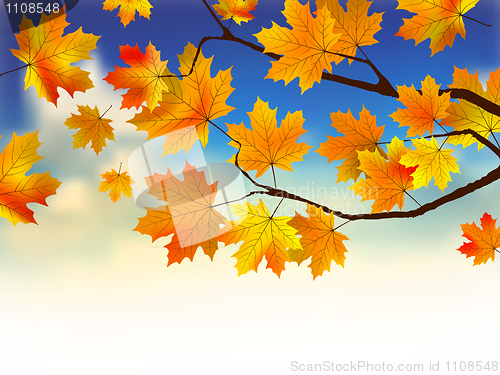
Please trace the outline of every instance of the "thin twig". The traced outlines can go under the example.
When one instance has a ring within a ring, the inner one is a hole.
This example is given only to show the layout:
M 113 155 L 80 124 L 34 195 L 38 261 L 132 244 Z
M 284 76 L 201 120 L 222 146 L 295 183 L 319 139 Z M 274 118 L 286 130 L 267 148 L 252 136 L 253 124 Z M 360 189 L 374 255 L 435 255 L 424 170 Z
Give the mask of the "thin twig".
M 5 72 L 0 74 L 0 76 L 2 76 L 9 73 L 14 72 L 18 70 L 22 69 L 29 66 L 30 65 L 25 65 L 23 66 L 22 66 L 18 68 Z

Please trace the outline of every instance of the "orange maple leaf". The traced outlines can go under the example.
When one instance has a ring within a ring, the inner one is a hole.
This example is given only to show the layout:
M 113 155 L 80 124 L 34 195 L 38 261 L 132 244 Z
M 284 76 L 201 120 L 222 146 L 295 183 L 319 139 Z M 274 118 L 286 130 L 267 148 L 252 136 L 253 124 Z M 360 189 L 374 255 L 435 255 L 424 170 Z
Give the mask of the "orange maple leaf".
M 23 16 L 23 20 L 20 26 L 21 32 L 15 35 L 20 48 L 19 50 L 10 49 L 14 55 L 27 65 L 28 69 L 25 78 L 25 90 L 32 85 L 36 88 L 39 98 L 44 97 L 50 102 L 57 106 L 58 93 L 56 88 L 60 87 L 67 91 L 72 98 L 75 91 L 83 92 L 95 86 L 88 77 L 90 73 L 70 65 L 83 59 L 90 59 L 89 52 L 96 47 L 96 42 L 101 37 L 84 33 L 81 27 L 76 31 L 63 36 L 64 30 L 69 24 L 66 20 L 65 8 L 63 7 L 59 13 L 52 13 L 48 16 L 43 13 L 39 26 L 35 27 L 32 21 Z
M 374 34 L 381 30 L 382 17 L 383 13 L 374 13 L 368 17 L 368 10 L 373 1 L 361 0 L 348 0 L 346 12 L 338 0 L 317 0 L 316 4 L 318 8 L 322 8 L 326 4 L 332 16 L 336 21 L 332 32 L 342 34 L 335 46 L 336 52 L 350 56 L 355 56 L 358 47 L 372 45 L 379 42 L 374 38 Z M 340 63 L 345 57 L 336 55 L 333 57 L 336 64 Z M 354 60 L 349 59 L 349 64 Z
M 441 124 L 445 126 L 451 126 L 455 131 L 459 131 L 467 129 L 472 129 L 487 139 L 495 132 L 500 132 L 500 117 L 495 115 L 476 105 L 471 103 L 464 99 L 460 99 L 459 103 L 453 102 L 447 111 L 450 114 L 442 120 Z M 460 69 L 455 66 L 451 88 L 466 89 L 478 95 L 495 104 L 500 105 L 500 68 L 494 72 L 490 72 L 490 76 L 487 82 L 487 89 L 485 93 L 479 79 L 477 70 L 474 75 L 468 73 L 467 69 Z M 477 141 L 472 135 L 468 135 L 452 136 L 446 141 L 453 144 L 462 144 L 465 148 Z M 479 151 L 484 145 L 478 142 Z
M 367 150 L 359 152 L 360 169 L 370 178 L 358 180 L 351 188 L 355 194 L 363 196 L 361 201 L 370 200 L 374 200 L 371 213 L 381 212 L 385 210 L 388 212 L 397 204 L 401 210 L 404 204 L 404 199 L 405 195 L 408 191 L 413 190 L 413 177 L 410 175 L 416 170 L 418 166 L 406 167 L 399 163 L 401 157 L 408 152 L 403 142 L 395 136 L 388 146 L 388 161 L 382 156 L 378 149 L 373 152 Z
M 417 14 L 410 19 L 404 19 L 404 23 L 395 35 L 404 37 L 405 40 L 414 39 L 416 45 L 426 39 L 431 39 L 430 46 L 432 52 L 431 56 L 438 52 L 442 51 L 447 45 L 452 47 L 456 35 L 459 34 L 465 39 L 466 32 L 463 21 L 463 15 L 475 6 L 479 0 L 398 0 L 399 2 L 397 9 L 403 9 Z
M 222 230 L 224 233 L 219 236 L 218 240 L 223 242 L 227 245 L 231 244 L 235 244 L 243 240 L 243 243 L 240 248 L 232 257 L 237 259 L 236 267 L 239 275 L 245 274 L 252 270 L 256 272 L 259 265 L 265 255 L 267 262 L 267 268 L 270 268 L 279 278 L 285 267 L 285 263 L 291 261 L 287 249 L 303 249 L 296 234 L 296 230 L 286 223 L 292 219 L 289 217 L 274 217 L 260 198 L 259 203 L 257 207 L 250 203 L 231 205 L 234 214 L 240 218 L 237 222 L 225 221 L 226 225 Z
M 472 242 L 466 242 L 458 249 L 462 254 L 466 254 L 466 258 L 474 255 L 474 261 L 473 265 L 478 265 L 487 262 L 490 258 L 493 262 L 495 259 L 495 252 L 498 252 L 500 247 L 500 228 L 496 228 L 496 218 L 494 221 L 489 213 L 485 213 L 481 219 L 481 229 L 474 222 L 471 224 L 461 224 L 463 232 L 463 236 Z
M 328 140 L 324 143 L 322 143 L 316 152 L 328 158 L 328 162 L 345 159 L 341 166 L 338 167 L 337 182 L 342 181 L 346 182 L 350 179 L 357 181 L 361 173 L 358 151 L 368 150 L 370 152 L 377 150 L 383 158 L 387 157 L 384 151 L 379 144 L 385 125 L 379 126 L 376 125 L 376 116 L 372 116 L 368 110 L 363 106 L 360 116 L 360 120 L 355 119 L 350 110 L 346 113 L 339 111 L 335 113 L 331 113 L 332 122 L 331 126 L 344 135 L 335 137 L 327 136 Z
M 315 82 L 320 82 L 322 74 L 325 69 L 331 73 L 332 69 L 331 64 L 334 60 L 337 49 L 336 44 L 341 35 L 333 32 L 335 21 L 326 7 L 319 10 L 315 19 L 310 12 L 309 2 L 305 5 L 300 4 L 298 0 L 286 0 L 284 14 L 288 23 L 292 26 L 292 30 L 278 25 L 273 22 L 272 28 L 263 30 L 255 35 L 260 43 L 264 45 L 266 53 L 270 52 L 283 55 L 278 61 L 272 62 L 272 66 L 265 78 L 271 78 L 275 81 L 284 80 L 285 85 L 299 77 L 299 85 L 303 92 L 312 87 Z
M 132 190 L 130 185 L 135 183 L 127 173 L 128 172 L 122 172 L 118 173 L 113 168 L 112 171 L 103 173 L 101 176 L 106 181 L 102 181 L 98 191 L 105 192 L 110 191 L 109 195 L 114 204 L 118 199 L 121 199 L 122 192 L 124 196 L 131 198 Z
M 434 124 L 448 116 L 447 110 L 451 103 L 450 98 L 450 93 L 439 94 L 440 85 L 435 84 L 435 79 L 428 75 L 422 83 L 422 93 L 419 93 L 413 86 L 409 87 L 405 85 L 396 87 L 399 95 L 398 100 L 408 108 L 406 109 L 399 109 L 390 115 L 394 121 L 399 122 L 399 127 L 408 126 L 407 137 L 422 136 L 427 130 L 431 135 L 434 128 Z
M 198 171 L 186 161 L 185 167 L 182 172 L 183 180 L 176 178 L 168 168 L 166 175 L 155 174 L 146 180 L 150 188 L 148 193 L 167 203 L 167 205 L 154 208 L 146 208 L 147 212 L 146 216 L 139 219 L 139 223 L 134 230 L 152 237 L 153 242 L 162 237 L 166 237 L 173 234 L 171 241 L 165 246 L 168 250 L 168 265 L 175 263 L 181 263 L 183 259 L 188 258 L 192 261 L 197 250 L 201 246 L 205 254 L 213 260 L 214 255 L 218 248 L 218 242 L 215 238 L 219 233 L 220 226 L 224 221 L 223 217 L 214 206 L 217 190 L 217 182 L 208 185 L 204 172 Z
M 308 217 L 304 217 L 297 213 L 288 224 L 297 230 L 297 235 L 301 235 L 300 240 L 303 250 L 298 250 L 294 249 L 289 251 L 290 259 L 300 264 L 304 261 L 312 257 L 309 267 L 313 275 L 313 279 L 322 275 L 325 270 L 330 272 L 330 267 L 332 260 L 339 265 L 344 266 L 346 248 L 342 241 L 349 240 L 349 238 L 343 234 L 335 230 L 333 213 L 327 214 L 322 209 L 308 204 L 307 209 Z
M 117 17 L 120 17 L 120 20 L 125 28 L 131 21 L 135 21 L 135 15 L 136 11 L 143 17 L 149 19 L 151 12 L 152 5 L 146 0 L 105 0 L 103 4 L 103 10 L 107 10 L 112 11 L 120 7 Z
M 229 144 L 237 148 L 241 147 L 238 157 L 238 164 L 244 171 L 257 170 L 256 178 L 260 176 L 273 166 L 292 172 L 291 163 L 302 159 L 311 147 L 304 143 L 297 143 L 297 139 L 307 131 L 303 129 L 304 119 L 300 110 L 292 114 L 288 113 L 278 129 L 276 118 L 277 108 L 271 110 L 268 103 L 258 98 L 252 112 L 248 112 L 251 122 L 252 129 L 248 129 L 244 125 L 228 124 L 228 134 L 233 140 Z M 235 154 L 229 162 L 235 163 Z
M 207 59 L 200 51 L 193 73 L 189 74 L 198 49 L 190 43 L 185 48 L 184 53 L 179 56 L 180 65 L 179 70 L 181 74 L 187 76 L 181 79 L 174 77 L 164 78 L 170 92 L 163 93 L 162 99 L 152 112 L 146 111 L 144 105 L 142 112 L 136 115 L 133 119 L 128 121 L 136 126 L 138 131 L 143 130 L 148 131 L 148 139 L 167 135 L 172 132 L 181 131 L 186 137 L 179 137 L 180 141 L 173 145 L 168 141 L 164 148 L 164 155 L 171 153 L 176 153 L 182 149 L 189 151 L 196 139 L 200 139 L 201 143 L 205 147 L 208 141 L 209 122 L 224 115 L 235 109 L 225 103 L 234 89 L 230 85 L 232 78 L 230 72 L 231 68 L 225 71 L 220 71 L 213 79 L 210 75 L 212 57 Z M 192 136 L 196 128 L 197 138 Z
M 20 222 L 25 224 L 32 223 L 38 224 L 34 218 L 34 212 L 27 207 L 27 203 L 37 203 L 47 206 L 46 198 L 55 194 L 57 189 L 62 183 L 56 179 L 50 176 L 50 172 L 46 172 L 42 174 L 34 173 L 27 176 L 26 174 L 32 167 L 37 162 L 43 158 L 36 153 L 41 144 L 38 140 L 38 130 L 34 133 L 28 133 L 20 138 L 14 133 L 12 139 L 0 155 L 0 217 L 4 217 L 9 220 L 12 224 L 16 225 Z
M 241 25 L 241 22 L 247 22 L 255 18 L 250 12 L 255 10 L 258 0 L 219 0 L 219 4 L 212 5 L 219 15 L 223 16 L 222 20 L 232 19 L 239 25 Z
M 124 46 L 120 46 L 120 56 L 131 68 L 123 68 L 115 66 L 115 70 L 107 75 L 104 80 L 113 85 L 115 90 L 120 89 L 129 89 L 123 96 L 121 108 L 125 108 L 129 109 L 133 107 L 139 109 L 145 100 L 150 111 L 155 108 L 162 97 L 162 92 L 168 91 L 168 86 L 161 76 L 166 72 L 167 61 L 161 61 L 160 53 L 150 42 L 146 49 L 146 54 L 142 53 L 137 44 L 134 48 L 128 45 Z
M 103 147 L 106 147 L 106 139 L 114 141 L 114 137 L 113 128 L 109 124 L 112 120 L 104 118 L 100 114 L 96 105 L 94 109 L 91 109 L 88 105 L 84 106 L 77 105 L 80 115 L 72 114 L 72 116 L 66 120 L 64 124 L 70 129 L 79 129 L 77 133 L 71 137 L 74 137 L 73 145 L 73 149 L 80 148 L 80 147 L 85 148 L 92 141 L 92 147 L 97 155 L 102 151 Z

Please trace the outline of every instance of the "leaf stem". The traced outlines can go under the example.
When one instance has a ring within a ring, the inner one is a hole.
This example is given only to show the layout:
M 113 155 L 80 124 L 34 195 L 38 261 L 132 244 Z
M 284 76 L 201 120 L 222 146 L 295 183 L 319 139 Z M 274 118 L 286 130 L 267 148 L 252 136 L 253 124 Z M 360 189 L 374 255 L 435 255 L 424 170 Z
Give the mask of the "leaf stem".
M 275 214 L 281 204 L 285 198 L 283 197 L 275 209 L 272 215 L 271 214 L 271 218 L 274 217 Z
M 277 185 L 275 171 L 274 166 L 275 165 L 271 164 L 272 171 L 274 183 L 274 187 L 277 188 Z
M 120 175 L 121 174 L 122 162 L 120 162 L 120 165 L 118 175 Z
M 102 119 L 107 112 L 112 108 L 112 105 L 110 105 L 110 107 L 98 118 L 101 119 Z
M 491 25 L 489 25 L 475 19 L 468 16 L 462 14 L 462 17 L 476 22 L 482 25 L 489 27 L 493 26 Z
M 0 74 L 0 76 L 2 76 L 9 73 L 14 72 L 18 70 L 22 69 L 26 67 L 28 67 L 27 63 L 26 65 L 20 67 L 6 72 Z
M 334 228 L 333 231 L 336 231 L 343 226 L 347 224 L 353 222 L 350 220 L 348 220 L 343 223 Z

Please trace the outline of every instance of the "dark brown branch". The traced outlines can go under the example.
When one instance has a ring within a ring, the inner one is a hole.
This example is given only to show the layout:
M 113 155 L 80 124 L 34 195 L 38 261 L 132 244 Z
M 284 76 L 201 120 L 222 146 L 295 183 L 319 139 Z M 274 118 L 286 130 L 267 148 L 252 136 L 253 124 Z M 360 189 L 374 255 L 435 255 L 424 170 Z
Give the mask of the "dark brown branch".
M 490 172 L 485 176 L 438 199 L 432 202 L 423 205 L 417 209 L 409 211 L 396 211 L 381 213 L 355 215 L 333 210 L 326 206 L 321 205 L 306 198 L 293 194 L 281 189 L 274 188 L 270 186 L 260 184 L 253 180 L 238 164 L 238 159 L 241 148 L 241 143 L 235 140 L 234 141 L 240 145 L 239 149 L 235 156 L 235 164 L 242 174 L 256 186 L 266 190 L 265 194 L 276 197 L 289 199 L 309 204 L 319 208 L 320 206 L 325 213 L 331 213 L 335 216 L 353 221 L 358 220 L 374 220 L 396 218 L 413 218 L 420 216 L 445 204 L 454 201 L 467 195 L 478 189 L 488 185 L 500 178 L 500 166 Z M 462 135 L 467 134 L 471 135 L 488 148 L 497 156 L 500 158 L 500 149 L 481 135 L 470 129 L 460 131 L 456 131 L 444 134 L 432 135 L 437 138 Z
M 487 111 L 495 115 L 500 117 L 500 106 L 490 101 L 471 91 L 465 89 L 451 88 L 453 89 L 440 90 L 440 94 L 447 92 L 451 92 L 450 93 L 451 98 L 462 99 L 466 100 L 473 104 L 475 104 Z

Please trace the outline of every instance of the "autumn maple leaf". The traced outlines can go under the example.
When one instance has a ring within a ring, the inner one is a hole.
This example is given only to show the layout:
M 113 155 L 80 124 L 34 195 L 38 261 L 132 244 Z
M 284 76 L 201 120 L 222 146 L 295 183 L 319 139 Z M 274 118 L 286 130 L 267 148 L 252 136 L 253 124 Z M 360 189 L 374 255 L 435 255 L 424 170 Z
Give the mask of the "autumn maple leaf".
M 493 262 L 495 259 L 495 252 L 500 250 L 500 228 L 496 228 L 496 218 L 494 221 L 489 213 L 485 213 L 481 219 L 481 229 L 474 222 L 471 224 L 466 223 L 461 225 L 463 233 L 463 237 L 467 238 L 470 242 L 466 242 L 458 249 L 462 254 L 466 254 L 466 258 L 474 256 L 474 261 L 473 265 L 478 265 L 487 262 L 490 258 Z
M 179 70 L 181 74 L 186 76 L 181 79 L 174 77 L 163 78 L 170 92 L 164 92 L 162 99 L 157 107 L 151 112 L 143 106 L 143 111 L 127 122 L 134 124 L 138 130 L 144 130 L 148 132 L 148 139 L 167 135 L 167 142 L 164 146 L 164 155 L 178 152 L 183 149 L 187 152 L 199 138 L 204 148 L 208 141 L 209 122 L 224 115 L 235 109 L 225 103 L 234 89 L 230 85 L 232 78 L 230 72 L 231 68 L 225 71 L 220 71 L 213 79 L 210 75 L 210 70 L 212 58 L 205 58 L 200 51 L 193 72 L 189 74 L 198 49 L 190 43 L 186 47 L 183 54 L 179 56 L 180 66 Z M 169 133 L 176 131 L 177 142 L 173 143 L 168 141 Z
M 272 62 L 272 66 L 265 78 L 271 78 L 277 81 L 283 79 L 286 85 L 294 79 L 299 77 L 299 85 L 303 92 L 312 87 L 315 82 L 320 82 L 322 74 L 325 69 L 331 73 L 332 69 L 331 64 L 334 60 L 337 49 L 336 44 L 341 35 L 333 32 L 335 21 L 326 7 L 319 10 L 315 19 L 311 14 L 309 3 L 303 5 L 297 0 L 286 0 L 284 14 L 288 23 L 292 26 L 292 30 L 273 23 L 272 28 L 263 30 L 255 35 L 260 43 L 264 45 L 265 49 L 264 53 L 270 52 L 283 55 L 278 61 Z
M 399 2 L 397 9 L 403 9 L 417 14 L 410 19 L 404 19 L 404 23 L 400 28 L 396 36 L 402 36 L 405 40 L 414 39 L 416 45 L 427 39 L 431 39 L 430 46 L 432 52 L 431 56 L 438 52 L 442 51 L 447 45 L 452 47 L 456 35 L 459 34 L 465 39 L 466 32 L 463 20 L 464 14 L 474 7 L 479 0 L 398 0 Z
M 39 98 L 43 97 L 56 106 L 59 95 L 57 91 L 58 87 L 64 88 L 72 98 L 75 91 L 83 92 L 95 86 L 88 77 L 90 73 L 70 65 L 83 59 L 90 59 L 89 52 L 96 47 L 96 42 L 101 37 L 84 33 L 81 27 L 76 31 L 63 36 L 64 30 L 69 24 L 66 20 L 65 8 L 63 7 L 59 13 L 52 13 L 48 16 L 43 13 L 39 26 L 35 27 L 32 21 L 23 16 L 23 20 L 20 26 L 21 32 L 15 35 L 20 48 L 16 50 L 10 49 L 14 55 L 27 65 L 27 72 L 25 78 L 25 89 L 33 85 L 38 93 Z
M 406 154 L 401 157 L 400 163 L 407 167 L 419 166 L 412 174 L 414 190 L 423 186 L 427 187 L 431 179 L 434 178 L 436 186 L 443 191 L 451 180 L 450 173 L 460 173 L 458 164 L 456 163 L 457 159 L 450 155 L 455 151 L 448 149 L 443 149 L 438 144 L 434 137 L 429 140 L 422 138 L 412 140 L 413 144 L 417 150 L 409 150 Z
M 250 12 L 254 10 L 259 0 L 219 0 L 219 4 L 212 5 L 219 15 L 223 17 L 222 20 L 232 19 L 239 25 L 241 25 L 241 22 L 247 22 L 255 18 Z
M 73 137 L 73 149 L 80 148 L 80 147 L 85 148 L 92 141 L 92 147 L 96 153 L 97 156 L 106 145 L 106 139 L 114 141 L 114 137 L 113 128 L 109 124 L 112 120 L 104 118 L 100 114 L 96 105 L 94 109 L 91 109 L 88 105 L 84 106 L 78 105 L 78 109 L 81 115 L 72 114 L 72 116 L 66 120 L 64 124 L 70 129 L 79 129 L 77 133 Z
M 399 122 L 399 126 L 409 126 L 407 133 L 407 137 L 421 136 L 427 131 L 432 134 L 435 124 L 439 121 L 448 116 L 447 110 L 451 103 L 450 98 L 450 93 L 439 94 L 440 85 L 435 84 L 435 79 L 428 75 L 422 83 L 421 93 L 416 90 L 413 85 L 410 88 L 405 85 L 396 87 L 399 95 L 398 100 L 408 108 L 400 109 L 390 115 L 394 121 Z
M 358 151 L 368 150 L 370 152 L 377 150 L 383 158 L 387 157 L 384 151 L 379 144 L 385 125 L 379 126 L 376 125 L 376 116 L 372 116 L 368 110 L 363 106 L 360 116 L 360 120 L 355 119 L 350 110 L 345 114 L 340 111 L 331 114 L 332 123 L 331 126 L 344 135 L 335 137 L 327 136 L 328 140 L 324 143 L 322 143 L 316 152 L 328 158 L 328 162 L 345 159 L 341 166 L 338 167 L 337 182 L 342 181 L 346 182 L 350 179 L 357 181 L 361 173 L 359 160 Z
M 122 194 L 127 197 L 131 198 L 132 190 L 130 185 L 135 183 L 127 173 L 128 172 L 116 172 L 113 168 L 110 172 L 106 172 L 100 176 L 106 181 L 102 181 L 98 191 L 102 192 L 106 192 L 109 190 L 109 195 L 114 204 L 119 198 L 120 200 Z
M 12 139 L 0 155 L 0 217 L 4 217 L 9 220 L 12 224 L 16 225 L 20 222 L 25 224 L 32 223 L 37 224 L 34 218 L 34 212 L 27 207 L 27 203 L 37 203 L 47 206 L 46 198 L 55 194 L 57 189 L 61 184 L 58 180 L 50 176 L 49 171 L 41 174 L 35 173 L 29 175 L 25 175 L 35 163 L 44 158 L 38 155 L 37 150 L 41 144 L 38 140 L 38 130 L 34 133 L 27 133 L 25 136 L 19 137 L 14 133 Z
M 215 238 L 219 233 L 220 225 L 224 224 L 224 219 L 214 206 L 217 190 L 217 182 L 208 185 L 204 172 L 200 172 L 186 162 L 185 168 L 182 172 L 183 180 L 176 178 L 168 168 L 166 175 L 155 174 L 146 180 L 150 188 L 148 193 L 168 204 L 155 208 L 146 208 L 147 212 L 146 216 L 139 219 L 139 223 L 134 230 L 151 236 L 153 241 L 173 234 L 171 241 L 165 246 L 168 250 L 168 265 L 175 263 L 181 263 L 183 259 L 188 258 L 192 261 L 198 247 L 202 247 L 204 253 L 212 259 L 218 247 L 218 242 Z
M 296 234 L 296 230 L 286 223 L 292 219 L 289 217 L 273 217 L 261 199 L 257 207 L 250 203 L 231 205 L 234 214 L 240 218 L 237 222 L 225 221 L 227 225 L 221 229 L 222 233 L 217 240 L 224 242 L 226 246 L 230 244 L 236 244 L 243 239 L 243 243 L 233 257 L 237 259 L 236 267 L 239 275 L 245 274 L 252 270 L 256 272 L 259 265 L 265 256 L 267 263 L 267 268 L 270 268 L 279 277 L 285 268 L 285 263 L 291 261 L 287 249 L 303 249 Z
M 155 108 L 162 97 L 162 93 L 169 90 L 167 85 L 162 77 L 166 72 L 167 61 L 161 61 L 160 53 L 150 42 L 146 49 L 146 54 L 142 53 L 137 44 L 134 48 L 128 45 L 120 46 L 120 56 L 131 68 L 123 68 L 115 66 L 115 70 L 107 75 L 104 80 L 113 85 L 115 90 L 120 89 L 129 89 L 123 96 L 121 108 L 125 108 L 129 109 L 133 107 L 139 109 L 145 100 L 150 111 Z
M 487 139 L 495 132 L 500 132 L 500 118 L 477 105 L 471 103 L 464 99 L 460 99 L 459 103 L 453 102 L 447 111 L 450 114 L 441 121 L 442 126 L 451 126 L 456 131 L 471 129 Z M 490 72 L 490 76 L 487 82 L 487 89 L 485 92 L 479 80 L 477 70 L 474 75 L 468 73 L 467 69 L 460 69 L 455 67 L 453 78 L 453 83 L 448 87 L 459 89 L 466 89 L 495 104 L 500 105 L 500 68 L 494 72 Z M 453 136 L 446 141 L 453 144 L 460 144 L 466 147 L 478 141 L 467 133 L 467 135 Z M 478 142 L 479 151 L 484 145 Z
M 361 179 L 351 187 L 355 194 L 362 196 L 362 201 L 369 200 L 374 200 L 371 213 L 377 213 L 385 210 L 388 212 L 397 204 L 401 210 L 403 208 L 405 195 L 408 191 L 413 190 L 413 178 L 411 175 L 417 168 L 417 166 L 410 167 L 406 167 L 399 162 L 401 158 L 408 152 L 403 142 L 395 136 L 388 146 L 388 162 L 377 149 L 373 153 L 368 150 L 358 152 L 360 164 L 360 169 L 370 178 Z
M 322 275 L 325 270 L 330 272 L 330 267 L 332 260 L 339 265 L 344 266 L 346 248 L 342 241 L 349 240 L 349 238 L 343 234 L 335 230 L 333 213 L 327 214 L 322 209 L 308 204 L 307 209 L 308 217 L 304 217 L 297 213 L 287 224 L 297 230 L 297 235 L 300 235 L 300 242 L 302 246 L 302 250 L 293 249 L 288 252 L 292 261 L 297 262 L 299 266 L 303 261 L 313 257 L 309 266 L 313 275 L 313 279 Z
M 383 13 L 374 13 L 368 17 L 368 10 L 373 1 L 361 0 L 348 0 L 346 8 L 346 12 L 338 0 L 317 0 L 316 4 L 319 10 L 326 4 L 331 15 L 335 22 L 332 33 L 336 34 L 340 32 L 341 36 L 335 45 L 335 52 L 350 56 L 355 56 L 358 47 L 372 45 L 379 42 L 374 38 L 374 34 L 381 30 L 382 17 Z M 335 63 L 339 63 L 346 57 L 335 55 L 334 58 Z M 349 59 L 349 64 L 354 60 Z
M 140 16 L 149 19 L 151 12 L 152 5 L 146 0 L 105 0 L 103 4 L 103 10 L 107 10 L 112 11 L 120 7 L 117 17 L 120 17 L 120 20 L 125 28 L 131 21 L 135 21 L 135 13 L 138 12 Z
M 277 108 L 271 110 L 268 103 L 258 98 L 252 112 L 248 112 L 252 129 L 248 129 L 244 125 L 228 124 L 228 134 L 233 140 L 229 144 L 240 150 L 238 157 L 238 164 L 244 171 L 257 170 L 256 178 L 260 176 L 271 167 L 277 167 L 284 170 L 293 171 L 291 163 L 302 159 L 311 147 L 304 143 L 297 143 L 297 139 L 307 131 L 303 129 L 304 119 L 300 110 L 292 114 L 288 113 L 278 129 L 276 118 Z M 229 162 L 235 163 L 235 154 Z

